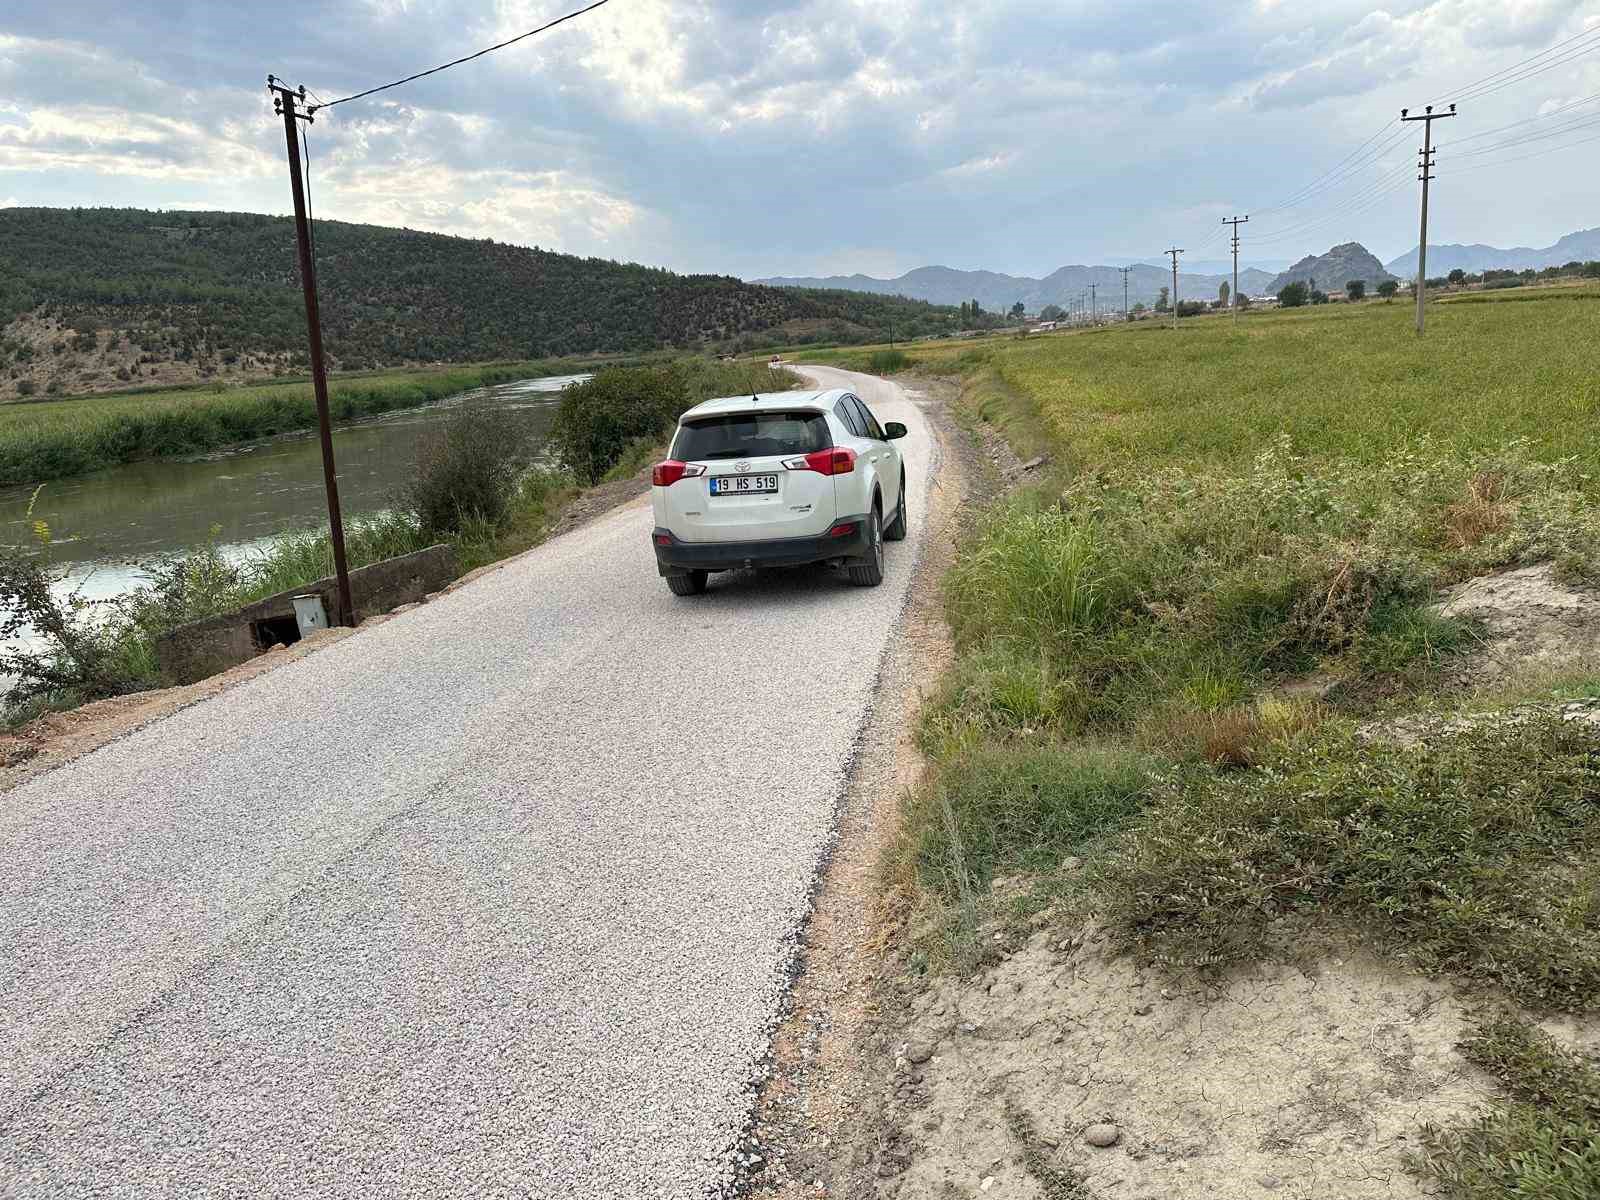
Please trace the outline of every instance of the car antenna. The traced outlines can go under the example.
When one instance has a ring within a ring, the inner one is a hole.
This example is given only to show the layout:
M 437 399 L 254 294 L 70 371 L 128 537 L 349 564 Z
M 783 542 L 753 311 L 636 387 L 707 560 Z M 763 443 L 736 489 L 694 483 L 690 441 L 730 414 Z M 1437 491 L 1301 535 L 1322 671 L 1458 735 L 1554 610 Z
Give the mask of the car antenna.
M 752 396 L 752 402 L 759 403 L 760 399 L 759 394 L 753 393 Z

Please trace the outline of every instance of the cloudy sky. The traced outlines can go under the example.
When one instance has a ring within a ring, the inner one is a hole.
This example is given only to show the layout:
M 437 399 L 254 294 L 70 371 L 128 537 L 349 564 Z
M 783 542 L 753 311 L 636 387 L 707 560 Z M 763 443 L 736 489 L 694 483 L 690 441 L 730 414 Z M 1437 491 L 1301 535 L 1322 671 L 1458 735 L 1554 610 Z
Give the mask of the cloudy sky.
M 929 263 L 1040 275 L 1063 264 L 1149 260 L 1174 242 L 1196 260 L 1222 257 L 1221 216 L 1252 211 L 1245 257 L 1288 259 L 1356 238 L 1387 260 L 1416 243 L 1415 127 L 1384 129 L 1401 107 L 1465 97 L 1460 118 L 1442 124 L 1430 240 L 1542 245 L 1573 229 L 1600 225 L 1600 153 L 1600 102 L 1572 104 L 1600 94 L 1600 0 L 1029 0 L 614 0 L 594 13 L 462 68 L 320 114 L 309 135 L 317 215 L 478 236 L 691 270 L 740 274 L 894 273 Z M 289 6 L 221 0 L 9 0 L 0 13 L 0 205 L 113 205 L 287 212 L 283 135 L 263 85 L 269 71 L 332 99 L 492 43 L 580 5 L 574 0 L 316 0 Z M 1572 37 L 1571 61 L 1531 76 L 1471 85 Z M 1280 207 L 1366 143 L 1366 147 L 1296 205 Z

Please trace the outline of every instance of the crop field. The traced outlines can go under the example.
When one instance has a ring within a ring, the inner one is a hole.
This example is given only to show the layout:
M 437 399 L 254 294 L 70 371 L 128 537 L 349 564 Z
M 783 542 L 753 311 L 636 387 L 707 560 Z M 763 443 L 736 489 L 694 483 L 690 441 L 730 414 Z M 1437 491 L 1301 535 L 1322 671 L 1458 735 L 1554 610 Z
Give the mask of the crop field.
M 1046 427 L 1074 463 L 1236 462 L 1256 454 L 1267 436 L 1286 433 L 1297 452 L 1373 459 L 1425 437 L 1442 447 L 1478 451 L 1526 437 L 1538 458 L 1573 457 L 1600 469 L 1600 447 L 1592 433 L 1600 408 L 1600 378 L 1592 349 L 1600 337 L 1600 288 L 1588 286 L 1480 294 L 1431 304 L 1427 332 L 1419 342 L 1413 327 L 1414 307 L 1403 300 L 1243 314 L 1235 326 L 1222 315 L 1185 320 L 1177 333 L 1154 319 L 1090 332 L 906 347 L 914 363 L 929 368 L 987 365 L 1036 404 Z

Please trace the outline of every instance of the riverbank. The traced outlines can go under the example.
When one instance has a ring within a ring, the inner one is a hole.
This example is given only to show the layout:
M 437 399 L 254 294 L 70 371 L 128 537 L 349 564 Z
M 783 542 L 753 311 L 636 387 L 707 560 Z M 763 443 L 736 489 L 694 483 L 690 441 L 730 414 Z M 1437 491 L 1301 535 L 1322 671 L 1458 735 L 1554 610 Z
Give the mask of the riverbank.
M 316 427 L 317 417 L 313 387 L 304 383 L 103 396 L 0 406 L 0 486 L 37 484 L 141 460 L 204 453 L 269 436 Z M 406 372 L 330 381 L 330 409 L 334 422 L 344 423 L 387 412 L 424 405 L 473 388 L 554 373 L 541 364 L 498 364 L 467 368 Z
M 1600 712 L 1600 511 L 1585 420 L 1597 399 L 1570 300 L 1442 310 L 1420 348 L 1394 305 L 1216 321 L 911 351 L 914 366 L 958 381 L 961 413 L 1012 491 L 973 522 L 945 583 L 956 660 L 918 723 L 931 776 L 909 799 L 886 879 L 891 903 L 911 912 L 904 962 L 917 985 L 876 1165 L 879 1195 L 929 1194 L 953 1178 L 985 1191 L 1097 1196 L 1114 1186 L 1181 1197 L 1219 1194 L 1253 1179 L 1263 1191 L 1350 1196 L 1591 1196 L 1600 1180 L 1600 1108 L 1593 1103 L 1600 1029 L 1600 934 L 1592 863 L 1600 834 L 1595 726 Z

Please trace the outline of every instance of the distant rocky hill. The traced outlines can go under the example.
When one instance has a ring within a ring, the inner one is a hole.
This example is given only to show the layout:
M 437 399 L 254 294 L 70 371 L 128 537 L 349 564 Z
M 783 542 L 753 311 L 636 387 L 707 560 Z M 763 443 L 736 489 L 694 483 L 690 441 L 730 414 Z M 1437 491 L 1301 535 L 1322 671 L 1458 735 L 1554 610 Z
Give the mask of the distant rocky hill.
M 1550 246 L 1542 248 L 1521 247 L 1501 248 L 1483 244 L 1429 244 L 1427 259 L 1429 276 L 1438 277 L 1457 269 L 1476 274 L 1488 269 L 1536 270 L 1570 263 L 1600 260 L 1600 227 L 1567 234 Z M 1413 249 L 1387 264 L 1388 270 L 1402 277 L 1414 277 L 1417 265 L 1417 249 Z
M 1305 282 L 1327 293 L 1342 292 L 1349 281 L 1362 279 L 1370 290 L 1382 282 L 1395 277 L 1360 243 L 1351 242 L 1335 246 L 1323 255 L 1305 257 L 1270 281 L 1265 290 L 1274 294 L 1292 282 Z
M 988 271 L 966 271 L 940 266 L 921 267 L 890 280 L 860 274 L 825 277 L 775 277 L 752 281 L 763 285 L 812 289 L 842 289 L 886 295 L 896 295 L 940 305 L 956 304 L 975 299 L 987 310 L 1004 312 L 1020 300 L 1029 312 L 1036 312 L 1049 304 L 1067 306 L 1094 284 L 1101 310 L 1120 310 L 1123 302 L 1123 277 L 1118 266 L 1065 266 L 1040 279 Z M 1170 267 L 1140 262 L 1133 265 L 1128 277 L 1128 301 L 1154 303 L 1162 287 L 1171 287 Z M 1179 272 L 1179 299 L 1216 300 L 1220 283 L 1232 275 Z M 1272 275 L 1254 268 L 1240 271 L 1240 286 L 1248 294 L 1263 294 Z

